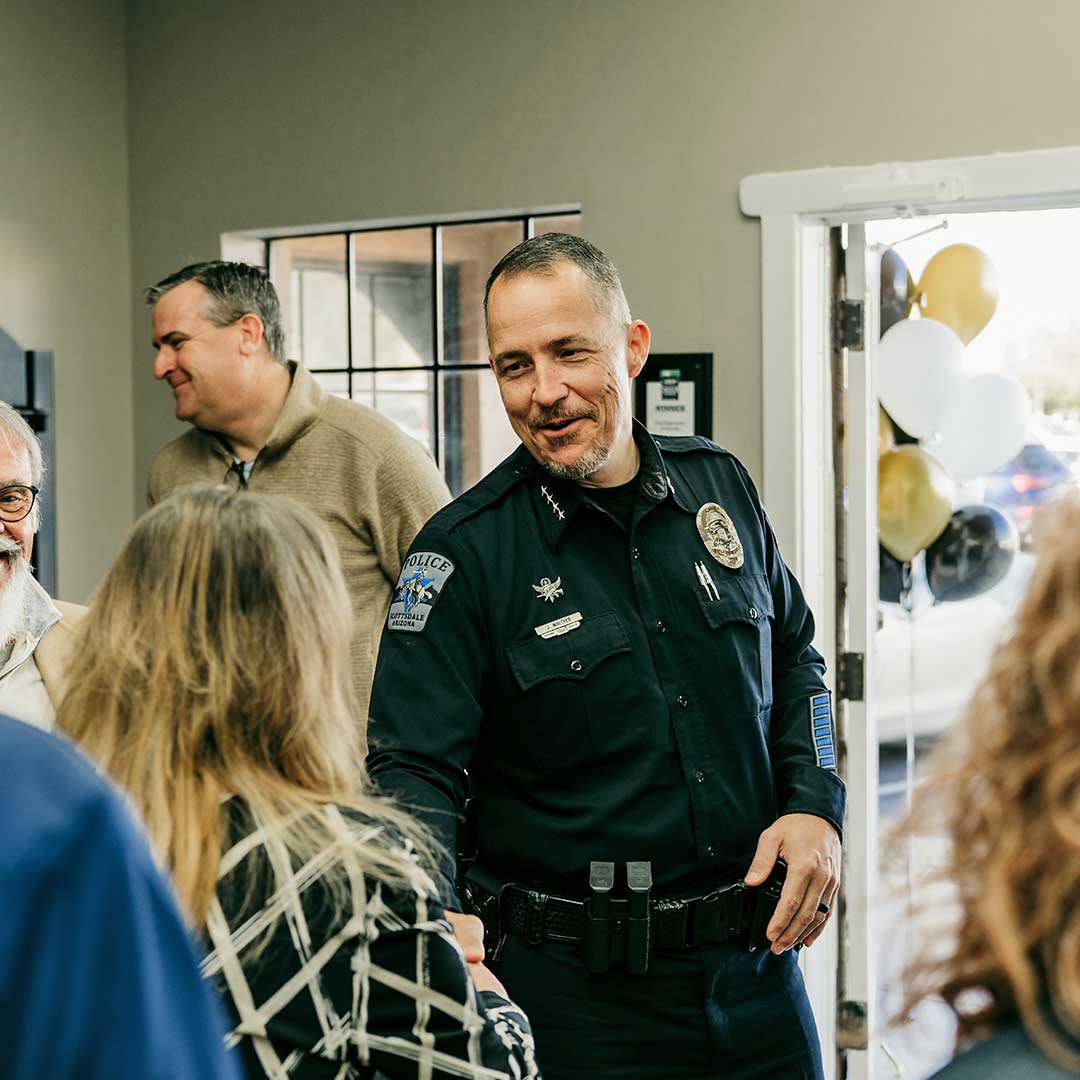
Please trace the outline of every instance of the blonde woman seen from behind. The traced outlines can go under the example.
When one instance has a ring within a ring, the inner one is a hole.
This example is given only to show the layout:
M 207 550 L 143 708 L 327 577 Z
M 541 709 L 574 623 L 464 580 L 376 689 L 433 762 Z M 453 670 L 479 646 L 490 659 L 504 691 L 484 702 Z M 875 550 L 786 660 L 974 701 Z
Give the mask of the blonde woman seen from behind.
M 934 903 L 934 884 L 945 884 L 956 899 L 954 934 L 928 941 L 906 971 L 906 1016 L 923 998 L 941 997 L 957 1015 L 959 1044 L 967 1050 L 937 1075 L 948 1080 L 1074 1076 L 1080 1074 L 1080 542 L 1080 501 L 1072 499 L 1043 514 L 1053 515 L 1051 526 L 1040 531 L 1037 564 L 1009 637 L 997 650 L 961 725 L 940 748 L 898 839 L 945 838 L 945 860 L 916 893 L 926 910 Z
M 143 819 L 157 856 L 172 875 L 182 904 L 209 948 L 203 971 L 220 987 L 233 1021 L 230 1044 L 239 1044 L 250 1078 L 537 1077 L 528 1022 L 483 967 L 473 967 L 476 987 L 450 931 L 427 869 L 432 855 L 426 838 L 406 815 L 370 794 L 360 756 L 358 719 L 348 660 L 352 613 L 334 544 L 324 524 L 292 500 L 202 487 L 177 493 L 142 517 L 106 578 L 80 631 L 66 695 L 56 721 L 127 792 Z

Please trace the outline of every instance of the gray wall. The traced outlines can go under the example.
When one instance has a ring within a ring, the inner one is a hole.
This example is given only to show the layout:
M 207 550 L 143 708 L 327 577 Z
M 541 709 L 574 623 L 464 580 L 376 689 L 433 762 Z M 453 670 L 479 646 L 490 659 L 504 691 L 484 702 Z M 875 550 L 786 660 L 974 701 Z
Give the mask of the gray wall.
M 130 7 L 133 269 L 136 283 L 148 282 L 189 258 L 213 256 L 225 230 L 581 201 L 587 235 L 609 251 L 621 269 L 634 312 L 652 324 L 655 349 L 715 352 L 718 438 L 760 470 L 760 306 L 758 224 L 739 215 L 736 185 L 752 172 L 1068 145 L 1078 140 L 1075 42 L 1080 36 L 1080 6 L 1071 0 L 1036 0 L 1022 7 L 999 0 L 914 0 L 902 6 L 862 0 L 510 0 L 210 3 L 165 4 L 143 0 Z M 136 313 L 136 485 L 141 490 L 150 457 L 173 431 L 167 393 L 152 383 L 144 314 Z
M 92 5 L 70 0 L 0 0 L 0 324 L 27 348 L 54 349 L 57 381 L 57 464 L 54 478 L 58 496 L 59 592 L 65 599 L 84 600 L 111 560 L 134 513 L 131 484 L 133 458 L 130 323 L 130 266 L 126 140 L 124 11 L 122 1 L 100 0 Z
M 902 6 L 864 0 L 547 0 L 292 2 L 165 4 L 146 1 L 131 6 L 133 272 L 137 283 L 150 281 L 189 258 L 215 255 L 221 231 L 581 201 L 586 233 L 618 261 L 634 312 L 651 323 L 656 350 L 711 350 L 717 354 L 716 435 L 758 471 L 761 459 L 758 225 L 738 213 L 738 180 L 752 172 L 1068 145 L 1078 140 L 1074 43 L 1080 36 L 1080 4 L 1067 0 L 1037 0 L 1021 7 L 998 0 L 914 0 Z M 172 432 L 167 393 L 151 384 L 144 312 L 137 313 L 135 479 L 140 491 L 152 453 Z
M 979 153 L 1075 144 L 1078 77 L 1071 45 L 1080 35 L 1080 6 L 1069 0 L 1035 0 L 1021 11 L 1001 0 L 914 0 L 904 7 L 856 0 L 577 0 L 250 2 L 129 0 L 125 16 L 122 0 L 0 2 L 0 323 L 28 346 L 55 349 L 58 369 L 60 593 L 83 599 L 108 564 L 141 497 L 149 459 L 176 430 L 168 393 L 151 380 L 147 320 L 133 290 L 190 259 L 213 256 L 226 230 L 581 201 L 588 233 L 620 263 L 634 309 L 653 326 L 657 349 L 716 352 L 718 437 L 759 470 L 761 458 L 758 227 L 737 210 L 737 181 L 755 171 Z

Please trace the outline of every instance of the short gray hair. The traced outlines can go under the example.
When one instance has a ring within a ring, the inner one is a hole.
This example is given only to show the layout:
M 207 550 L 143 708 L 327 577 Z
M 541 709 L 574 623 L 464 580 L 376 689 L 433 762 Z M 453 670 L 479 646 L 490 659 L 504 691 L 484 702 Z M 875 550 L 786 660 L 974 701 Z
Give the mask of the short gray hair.
M 553 273 L 560 262 L 569 262 L 579 267 L 587 277 L 591 286 L 597 311 L 608 316 L 616 325 L 627 325 L 631 320 L 630 309 L 616 268 L 608 256 L 584 238 L 564 233 L 547 233 L 529 239 L 517 245 L 498 262 L 487 279 L 483 303 L 486 326 L 490 291 L 499 278 L 531 273 Z
M 143 291 L 146 302 L 151 308 L 169 291 L 189 281 L 196 281 L 208 291 L 209 299 L 204 312 L 208 320 L 219 327 L 230 326 L 247 314 L 255 314 L 261 319 L 265 338 L 271 355 L 281 363 L 285 363 L 285 335 L 277 293 L 265 270 L 247 263 L 218 260 L 188 265 Z
M 45 477 L 45 468 L 40 441 L 27 422 L 14 407 L 0 400 L 0 443 L 13 452 L 24 450 L 29 458 L 31 472 L 30 481 L 32 485 L 40 489 L 43 485 Z

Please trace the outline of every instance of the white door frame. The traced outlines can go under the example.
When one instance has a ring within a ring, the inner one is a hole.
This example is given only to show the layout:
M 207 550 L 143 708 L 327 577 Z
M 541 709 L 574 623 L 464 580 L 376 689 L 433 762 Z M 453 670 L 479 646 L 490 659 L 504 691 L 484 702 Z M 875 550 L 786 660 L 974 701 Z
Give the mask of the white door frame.
M 763 497 L 786 558 L 801 582 L 817 618 L 819 647 L 833 672 L 835 618 L 834 523 L 831 445 L 829 306 L 826 249 L 829 226 L 877 219 L 964 212 L 1054 208 L 1080 205 L 1080 147 L 1074 147 L 930 161 L 816 169 L 748 176 L 740 183 L 740 204 L 744 214 L 762 219 Z M 877 739 L 868 724 L 849 733 L 848 818 L 845 837 L 851 886 L 861 891 L 872 877 L 876 835 L 876 777 L 864 766 Z M 836 934 L 831 932 L 806 956 L 804 970 L 822 1037 L 827 1077 L 833 1076 L 837 947 Z M 852 950 L 871 937 L 866 895 L 850 895 L 849 918 L 864 920 L 859 931 L 848 936 Z M 874 1077 L 874 1055 L 854 1051 L 849 1057 L 849 1080 Z M 857 595 L 876 597 L 876 564 L 849 568 L 862 576 Z M 872 536 L 876 530 L 873 498 L 859 498 L 871 517 L 860 526 Z M 847 962 L 863 966 L 863 981 L 871 984 L 872 959 L 849 954 Z M 866 466 L 858 479 L 864 497 L 874 489 Z M 876 342 L 868 327 L 865 359 L 872 365 Z M 867 426 L 859 423 L 860 442 Z
M 828 225 L 908 216 L 1015 209 L 1042 209 L 1080 205 L 1080 147 L 932 161 L 818 169 L 748 176 L 740 183 L 740 205 L 744 214 L 762 219 L 762 298 L 764 469 L 763 486 L 771 518 L 792 564 L 806 572 L 800 561 L 818 550 L 803 521 L 806 495 L 819 489 L 813 474 L 819 468 L 820 441 L 816 428 L 829 420 L 821 411 L 817 381 L 807 372 L 820 362 L 821 338 L 811 323 L 825 317 L 810 310 L 827 294 L 824 256 L 825 230 Z

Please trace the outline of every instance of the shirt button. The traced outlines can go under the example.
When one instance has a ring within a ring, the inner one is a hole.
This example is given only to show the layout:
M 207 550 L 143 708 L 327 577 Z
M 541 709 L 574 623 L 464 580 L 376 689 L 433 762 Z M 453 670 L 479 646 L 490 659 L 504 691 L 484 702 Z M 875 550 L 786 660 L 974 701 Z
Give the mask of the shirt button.
M 716 850 L 714 846 L 710 844 L 706 847 L 705 852 L 708 857 L 712 857 L 716 855 Z
M 752 620 L 756 620 L 758 617 L 758 612 L 755 607 L 751 606 L 749 609 L 749 616 Z
M 570 664 L 571 671 L 576 672 L 581 672 L 583 665 L 579 659 L 573 659 Z
M 659 619 L 656 623 L 656 628 L 658 632 L 662 634 L 667 632 L 667 627 L 666 623 Z
M 704 782 L 705 778 L 705 772 L 700 769 L 696 770 L 694 775 L 696 780 L 699 784 Z
M 633 559 L 639 559 L 641 554 L 639 547 L 634 547 L 631 552 Z
M 684 695 L 679 695 L 676 700 L 676 702 L 681 708 L 685 708 L 688 706 L 689 702 L 688 698 Z

